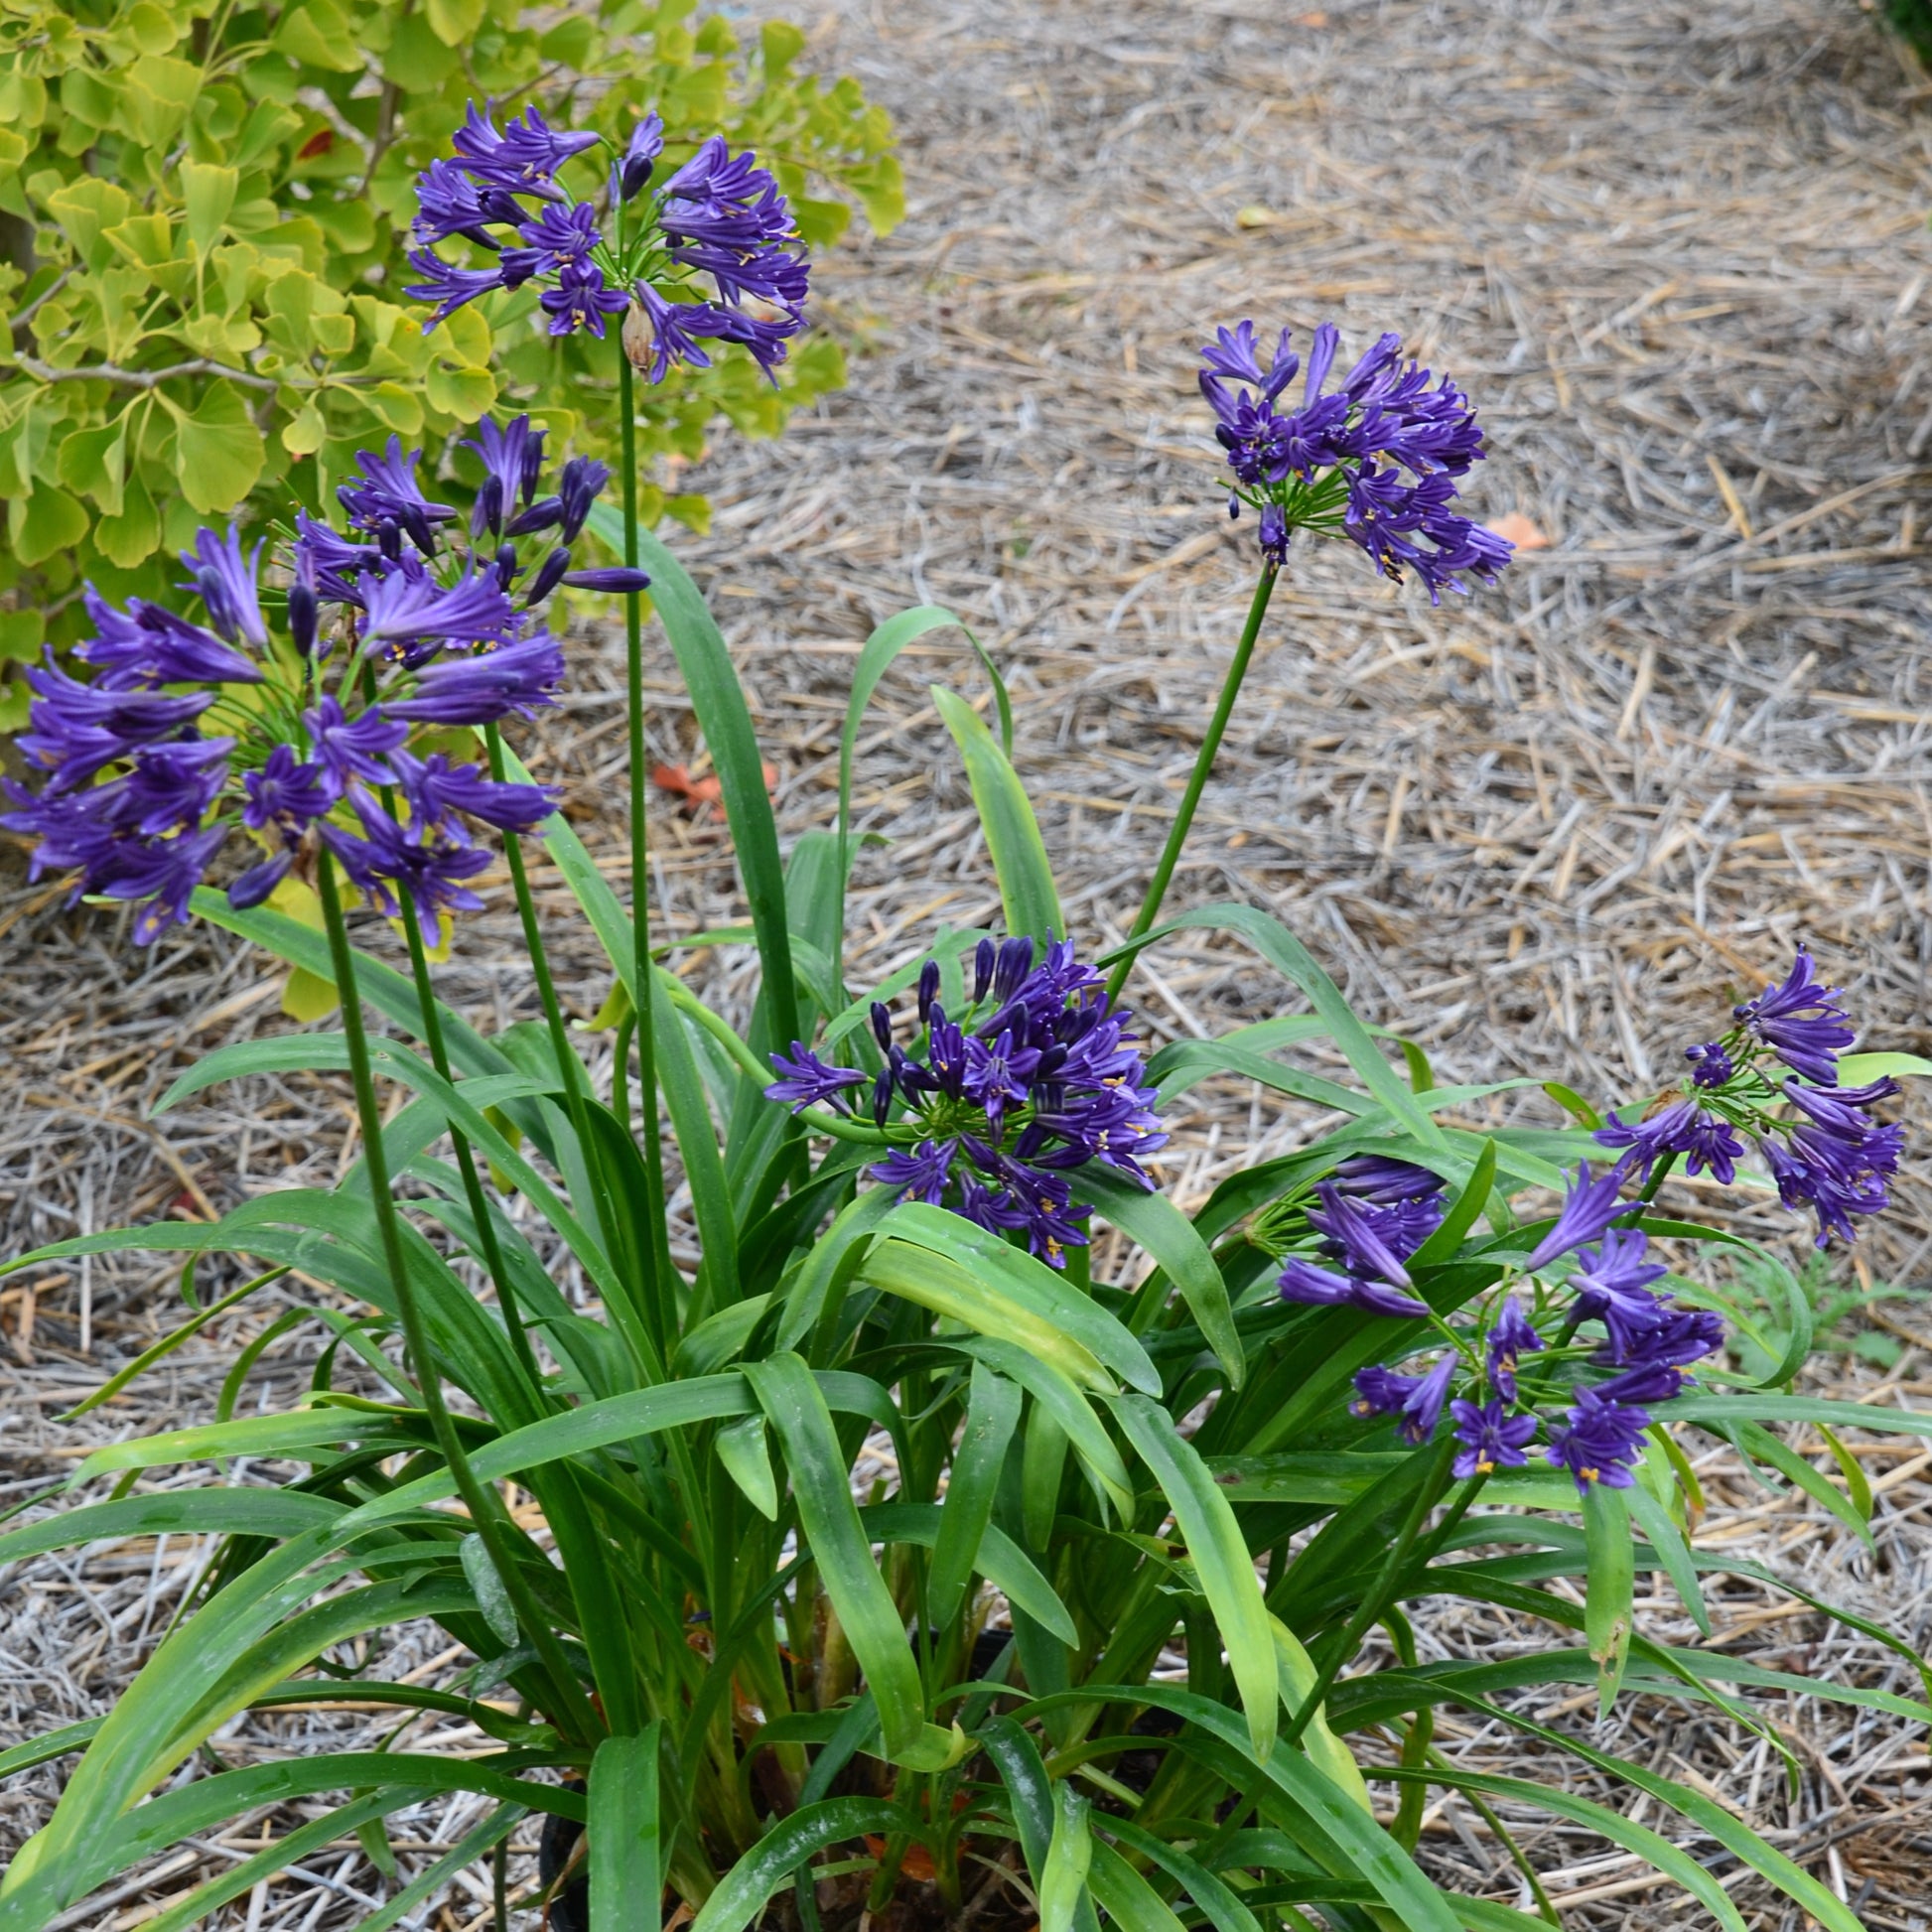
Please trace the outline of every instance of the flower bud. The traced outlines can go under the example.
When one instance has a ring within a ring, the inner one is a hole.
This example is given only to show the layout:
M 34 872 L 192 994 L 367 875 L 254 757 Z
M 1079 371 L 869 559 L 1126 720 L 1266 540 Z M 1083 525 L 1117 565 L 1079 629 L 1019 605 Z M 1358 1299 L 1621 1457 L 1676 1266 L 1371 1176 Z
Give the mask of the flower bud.
M 557 587 L 570 567 L 571 555 L 568 546 L 558 546 L 543 560 L 530 584 L 524 602 L 524 609 L 533 608 L 547 598 Z

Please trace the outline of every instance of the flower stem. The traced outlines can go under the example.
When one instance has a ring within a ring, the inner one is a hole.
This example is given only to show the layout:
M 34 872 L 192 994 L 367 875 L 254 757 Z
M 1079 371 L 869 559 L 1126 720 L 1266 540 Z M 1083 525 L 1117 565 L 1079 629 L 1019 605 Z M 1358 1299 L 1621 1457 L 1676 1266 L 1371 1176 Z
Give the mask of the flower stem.
M 494 1289 L 514 1353 L 530 1383 L 533 1395 L 541 1403 L 542 1375 L 525 1329 L 467 1137 L 451 1122 L 448 1129 L 487 1275 Z M 412 896 L 406 891 L 397 896 L 422 1022 L 422 1035 L 436 1073 L 448 1084 L 454 1080 L 422 933 L 420 915 Z M 394 819 L 398 814 L 393 786 L 383 785 L 380 792 L 383 808 Z M 365 701 L 374 704 L 374 677 L 365 667 L 363 678 Z
M 509 1276 L 468 1138 L 452 1122 L 448 1129 L 467 1202 L 478 1230 L 478 1240 L 484 1266 L 495 1293 L 512 1348 L 537 1400 L 542 1401 L 543 1378 L 509 1282 Z M 398 896 L 412 972 L 423 1020 L 423 1036 L 436 1072 L 446 1082 L 455 1084 L 414 899 L 406 892 Z
M 647 755 L 643 709 L 640 593 L 625 595 L 627 723 L 633 942 L 632 1000 L 636 1015 L 635 1041 L 638 1095 L 636 1130 L 640 1136 L 646 1178 L 645 1221 L 650 1232 L 652 1273 L 660 1300 L 669 1308 L 675 1279 L 669 1250 L 657 1092 L 653 1023 L 654 987 L 648 923 Z M 620 329 L 614 332 L 618 348 L 621 485 L 625 566 L 639 567 L 637 507 L 638 480 L 633 369 Z
M 1258 581 L 1244 628 L 1168 839 L 1129 936 L 1129 944 L 1150 930 L 1155 924 L 1248 668 L 1279 572 L 1278 564 L 1267 562 Z M 1116 966 L 1108 987 L 1109 1000 L 1117 1000 L 1138 955 L 1131 953 Z
M 383 1124 L 375 1092 L 355 971 L 330 853 L 319 854 L 317 882 L 339 994 L 371 1197 L 383 1258 L 395 1297 L 409 1368 L 421 1392 L 438 1448 L 508 1597 L 518 1622 L 534 1646 L 551 1682 L 558 1722 L 584 1742 L 596 1738 L 602 1729 L 553 1629 L 530 1589 L 504 1528 L 500 1499 L 476 1478 L 446 1403 L 425 1320 L 409 1277 L 383 1141 Z
M 503 841 L 527 954 L 530 960 L 573 1131 L 597 1196 L 598 1221 L 613 1262 L 621 1267 L 620 1241 L 624 1224 L 603 1178 L 604 1168 L 592 1136 L 583 1065 L 571 1044 L 544 945 L 519 841 L 513 834 Z M 652 1382 L 662 1382 L 669 1344 L 659 1306 L 665 1296 L 665 1277 L 646 1272 L 650 1265 L 638 1256 L 641 1290 L 633 1312 L 640 1325 L 629 1329 L 628 1336 L 640 1366 Z M 499 728 L 493 723 L 484 727 L 491 777 L 503 781 L 504 765 Z

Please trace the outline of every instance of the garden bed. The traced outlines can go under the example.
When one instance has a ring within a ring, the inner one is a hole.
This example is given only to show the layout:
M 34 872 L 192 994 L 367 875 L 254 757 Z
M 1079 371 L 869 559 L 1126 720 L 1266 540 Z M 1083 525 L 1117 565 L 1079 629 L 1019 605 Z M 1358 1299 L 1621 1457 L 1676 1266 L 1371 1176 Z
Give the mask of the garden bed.
M 1296 553 L 1174 896 L 1259 902 L 1306 937 L 1363 1012 L 1421 1038 L 1447 1081 L 1556 1072 L 1593 1094 L 1658 1083 L 1712 1017 L 1807 936 L 1888 1044 L 1928 1051 L 1928 770 L 1917 682 L 1931 605 L 1918 533 L 1932 424 L 1932 252 L 1922 100 L 1870 20 L 1832 0 L 1694 11 L 1621 3 L 1552 23 L 1535 8 L 1031 7 L 976 4 L 833 19 L 810 58 L 854 67 L 900 119 L 913 213 L 896 236 L 826 261 L 823 304 L 853 351 L 853 386 L 772 446 L 723 439 L 696 475 L 719 505 L 711 538 L 677 544 L 710 592 L 748 680 L 787 832 L 828 821 L 855 645 L 878 618 L 921 598 L 957 609 L 1008 671 L 1025 773 L 1079 925 L 1119 912 L 1164 833 L 1246 599 L 1247 551 L 1221 515 L 1190 362 L 1209 322 L 1237 314 L 1403 332 L 1480 392 L 1493 455 L 1472 491 L 1483 514 L 1527 516 L 1551 541 L 1512 567 L 1505 592 L 1435 612 L 1414 593 L 1363 594 L 1357 559 Z M 217 1090 L 149 1125 L 186 1037 L 201 1049 L 280 1024 L 258 954 L 201 928 L 137 955 L 100 915 L 63 915 L 10 868 L 0 909 L 3 1251 L 166 1212 L 203 1217 L 263 1186 L 333 1179 L 345 1159 L 346 1091 L 306 1076 Z M 1795 1799 L 1755 1739 L 1634 1700 L 1604 1732 L 1605 1746 L 1703 1780 L 1883 1927 L 1922 1927 L 1932 1833 L 1922 1734 L 1882 1716 L 1796 1705 L 1780 1721 L 1805 1772 Z M 273 1314 L 265 1301 L 79 1425 L 53 1419 L 173 1319 L 173 1271 L 99 1259 L 6 1289 L 6 1485 L 39 1484 L 79 1447 L 207 1416 L 237 1345 Z M 956 633 L 934 632 L 890 673 L 862 767 L 860 823 L 895 842 L 862 860 L 850 958 L 862 983 L 997 903 L 970 803 L 924 684 L 982 688 Z M 126 1547 L 104 1562 L 36 1562 L 0 1600 L 7 1735 L 99 1711 L 164 1627 L 190 1552 Z M 1755 1557 L 1927 1647 L 1932 1492 L 1909 1452 L 1867 1458 L 1881 1492 L 1875 1558 L 1815 1516 L 1707 1472 Z M 620 641 L 589 633 L 542 759 L 596 853 L 623 875 Z M 1190 1204 L 1233 1163 L 1295 1145 L 1318 1119 L 1230 1082 L 1193 1089 L 1164 1171 Z M 1768 1667 L 1906 1691 L 1906 1667 L 1762 1588 L 1713 1602 L 1741 1653 Z M 1166 945 L 1139 990 L 1157 1035 L 1218 1031 L 1275 1010 L 1261 977 L 1205 936 Z M 1546 1823 L 1525 1838 L 1574 1927 L 1694 1924 L 1670 1891 Z M 655 840 L 670 930 L 697 932 L 737 914 L 721 823 L 661 793 Z M 449 998 L 492 1016 L 517 994 L 513 911 L 500 890 L 442 978 Z M 1859 1257 L 1878 1280 L 1920 1281 L 1932 1235 L 1932 1173 L 1920 1152 Z M 1895 1304 L 1891 1361 L 1846 1359 L 1840 1396 L 1921 1404 L 1932 1394 L 1932 1315 Z M 338 1851 L 263 1900 L 255 1929 L 349 1924 L 368 1868 Z M 1474 1813 L 1449 1803 L 1428 1820 L 1424 1853 L 1462 1885 L 1512 1897 L 1505 1862 Z M 655 755 L 704 775 L 666 657 L 655 665 Z M 305 1385 L 313 1331 L 275 1342 L 246 1393 L 276 1405 Z M 1539 1776 L 1535 1754 L 1472 1724 L 1445 1744 L 1470 1764 Z M 1422 1630 L 1426 1654 L 1492 1654 L 1522 1637 L 1502 1620 Z M 720 950 L 696 958 L 693 979 L 727 1013 L 750 962 Z M 295 1741 L 292 1724 L 386 1726 L 345 1711 L 244 1730 L 224 1754 Z M 607 987 L 589 948 L 563 962 L 566 998 L 587 1019 Z M 7 1787 L 9 1841 L 39 1820 L 52 1772 Z M 426 1862 L 466 1829 L 459 1807 L 408 1825 Z M 1735 1897 L 1756 1928 L 1798 1924 L 1746 1880 Z M 1787 1240 L 1790 1223 L 1735 1195 L 1738 1224 Z M 456 1669 L 427 1639 L 385 1674 Z M 1544 1705 L 1555 1725 L 1587 1732 L 1581 1691 Z

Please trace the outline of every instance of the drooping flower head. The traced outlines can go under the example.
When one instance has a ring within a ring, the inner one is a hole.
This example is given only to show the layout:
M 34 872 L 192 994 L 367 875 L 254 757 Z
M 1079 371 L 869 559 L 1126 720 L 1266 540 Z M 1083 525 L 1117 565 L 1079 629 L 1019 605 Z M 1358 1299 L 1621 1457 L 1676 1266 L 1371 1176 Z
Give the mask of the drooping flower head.
M 1648 1178 L 1660 1162 L 1684 1161 L 1689 1174 L 1705 1172 L 1728 1185 L 1753 1145 L 1776 1182 L 1783 1205 L 1816 1213 L 1820 1248 L 1835 1235 L 1855 1239 L 1854 1220 L 1884 1209 L 1903 1146 L 1902 1128 L 1876 1120 L 1873 1109 L 1897 1093 L 1896 1083 L 1883 1077 L 1853 1088 L 1840 1084 L 1840 1057 L 1857 1036 L 1839 990 L 1821 982 L 1813 956 L 1801 946 L 1784 981 L 1733 1007 L 1734 1028 L 1722 1037 L 1687 1049 L 1692 1072 L 1681 1090 L 1664 1094 L 1637 1118 L 1610 1117 L 1594 1138 L 1621 1153 L 1617 1171 Z
M 0 822 L 33 841 L 33 873 L 75 872 L 75 893 L 134 901 L 136 938 L 146 941 L 190 916 L 192 895 L 237 829 L 254 848 L 227 896 L 237 909 L 259 904 L 326 846 L 366 898 L 392 912 L 406 894 L 429 924 L 480 902 L 467 885 L 489 861 L 468 828 L 473 822 L 520 833 L 550 814 L 555 796 L 542 786 L 497 783 L 442 747 L 409 748 L 432 731 L 478 727 L 551 703 L 564 675 L 563 651 L 536 609 L 558 582 L 641 589 L 642 572 L 571 572 L 569 544 L 604 474 L 601 466 L 566 465 L 555 515 L 530 522 L 541 465 L 541 434 L 521 419 L 480 427 L 482 453 L 497 491 L 481 504 L 469 547 L 446 541 L 457 512 L 426 494 L 416 454 L 392 438 L 383 453 L 363 452 L 339 492 L 347 535 L 298 512 L 294 537 L 267 565 L 286 581 L 286 644 L 275 638 L 263 590 L 263 546 L 204 529 L 182 559 L 202 621 L 138 598 L 121 607 L 85 590 L 94 632 L 73 654 L 95 675 L 78 680 L 50 661 L 28 674 L 34 697 L 21 747 L 39 782 L 4 784 L 13 809 Z M 537 167 L 540 149 L 527 140 L 498 157 L 504 171 Z
M 1438 603 L 1443 590 L 1465 591 L 1464 575 L 1492 583 L 1513 552 L 1511 544 L 1455 510 L 1456 483 L 1483 456 L 1482 435 L 1469 400 L 1452 382 L 1403 360 L 1399 336 L 1385 335 L 1330 388 L 1339 343 L 1334 324 L 1321 324 L 1311 339 L 1299 404 L 1290 401 L 1291 385 L 1303 366 L 1283 330 L 1265 368 L 1254 323 L 1245 320 L 1204 346 L 1199 378 L 1230 473 L 1229 514 L 1238 516 L 1244 503 L 1258 512 L 1263 553 L 1279 568 L 1297 529 L 1357 542 L 1384 575 L 1398 581 L 1412 569 Z
M 1820 1085 L 1836 1084 L 1838 1054 L 1855 1041 L 1856 1034 L 1842 1006 L 1843 994 L 1819 982 L 1813 957 L 1802 945 L 1784 982 L 1735 1007 L 1732 1015 L 1752 1038 L 1768 1047 L 1794 1071 Z
M 715 345 L 740 343 L 769 376 L 804 324 L 810 274 L 789 202 L 752 152 L 734 153 L 719 135 L 709 138 L 683 164 L 658 180 L 666 130 L 655 111 L 641 118 L 612 163 L 603 204 L 577 196 L 559 173 L 602 136 L 553 130 L 533 108 L 501 129 L 474 101 L 448 156 L 417 177 L 412 264 L 423 279 L 405 293 L 434 307 L 426 331 L 457 309 L 495 291 L 532 286 L 552 337 L 584 332 L 603 339 L 610 318 L 623 316 L 623 345 L 632 362 L 659 382 L 675 363 L 709 367 Z M 450 262 L 435 249 L 459 239 L 484 255 L 475 266 Z
M 1098 1163 L 1145 1189 L 1154 1185 L 1140 1163 L 1166 1143 L 1130 1015 L 1111 1006 L 1098 974 L 1077 960 L 1070 942 L 1056 941 L 1037 961 L 1033 940 L 983 941 L 975 958 L 972 994 L 956 1021 L 940 1001 L 938 963 L 929 961 L 916 990 L 919 1031 L 909 1047 L 895 1042 L 891 1008 L 875 1001 L 871 1019 L 885 1064 L 871 1082 L 870 1115 L 895 1143 L 871 1175 L 899 1194 L 946 1207 L 992 1230 L 1023 1232 L 1033 1252 L 1061 1267 L 1068 1246 L 1084 1245 L 1090 1206 L 1077 1198 L 1081 1172 Z M 795 1041 L 789 1054 L 771 1055 L 780 1078 L 765 1089 L 767 1096 L 799 1110 L 818 1103 L 844 1110 L 866 1077 L 855 1069 L 832 1066 Z
M 1349 1407 L 1356 1416 L 1394 1415 L 1398 1437 L 1415 1447 L 1431 1442 L 1448 1403 L 1458 1360 L 1453 1354 L 1444 1356 L 1423 1376 L 1406 1376 L 1378 1364 L 1358 1371 L 1353 1380 L 1357 1395 Z
M 1551 1228 L 1538 1243 L 1525 1264 L 1526 1271 L 1534 1272 L 1602 1234 L 1626 1208 L 1619 1198 L 1620 1171 L 1613 1170 L 1592 1181 L 1587 1164 L 1581 1162 L 1575 1175 L 1571 1179 L 1563 1207 Z
M 1316 1205 L 1306 1210 L 1307 1223 L 1320 1238 L 1316 1250 L 1331 1267 L 1299 1254 L 1288 1259 L 1277 1281 L 1283 1300 L 1321 1305 L 1349 1305 L 1373 1313 L 1395 1317 L 1426 1318 L 1429 1306 L 1417 1297 L 1406 1264 L 1443 1219 L 1444 1197 L 1440 1190 L 1377 1204 L 1371 1196 L 1345 1191 L 1346 1182 L 1323 1181 L 1315 1187 Z

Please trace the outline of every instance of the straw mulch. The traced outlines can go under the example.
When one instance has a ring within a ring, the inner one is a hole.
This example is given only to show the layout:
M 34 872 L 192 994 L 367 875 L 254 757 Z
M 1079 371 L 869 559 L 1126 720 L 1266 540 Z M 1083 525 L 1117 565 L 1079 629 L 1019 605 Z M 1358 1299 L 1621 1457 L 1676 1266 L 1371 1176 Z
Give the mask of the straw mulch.
M 1923 81 L 1844 0 L 1554 8 L 1527 0 L 1284 7 L 962 0 L 905 10 L 860 0 L 817 13 L 816 61 L 858 71 L 901 123 L 913 210 L 902 230 L 821 266 L 822 312 L 852 351 L 852 386 L 774 447 L 720 441 L 686 477 L 719 503 L 712 537 L 680 544 L 711 592 L 752 693 L 787 834 L 829 820 L 851 658 L 872 623 L 914 601 L 943 602 L 972 623 L 1012 683 L 1025 772 L 1081 937 L 1116 937 L 1165 829 L 1247 601 L 1252 531 L 1223 517 L 1190 360 L 1215 321 L 1342 322 L 1350 352 L 1389 326 L 1480 399 L 1493 454 L 1472 488 L 1483 515 L 1526 517 L 1543 536 L 1496 591 L 1443 608 L 1378 583 L 1351 551 L 1297 552 L 1173 898 L 1263 904 L 1307 938 L 1366 1014 L 1426 1042 L 1443 1081 L 1554 1076 L 1602 1099 L 1645 1094 L 1806 936 L 1883 1045 L 1932 1051 L 1929 763 L 1919 683 L 1928 608 L 1919 509 L 1932 438 L 1932 185 Z M 64 911 L 12 871 L 0 901 L 9 1000 L 0 1014 L 0 1252 L 149 1215 L 207 1216 L 265 1186 L 330 1181 L 353 1157 L 345 1092 L 320 1079 L 250 1081 L 150 1122 L 145 1109 L 192 1054 L 282 1026 L 261 960 L 218 935 L 181 933 L 136 956 L 106 914 Z M 1900 1720 L 1768 1694 L 1760 1701 L 1798 1769 L 1789 1788 L 1772 1740 L 1660 1699 L 1630 1700 L 1598 1730 L 1581 1694 L 1528 1708 L 1736 1809 L 1884 1932 L 1924 1932 L 1932 1834 L 1923 1733 Z M 169 1270 L 103 1261 L 46 1271 L 5 1291 L 0 1498 L 27 1496 L 89 1445 L 210 1415 L 222 1373 L 275 1304 L 242 1310 L 123 1399 L 71 1426 L 58 1412 L 179 1316 Z M 997 906 L 965 787 L 925 686 L 983 687 L 957 633 L 935 632 L 889 676 L 860 746 L 860 819 L 892 841 L 861 861 L 849 958 L 857 986 Z M 6 1737 L 99 1711 L 152 1644 L 207 1552 L 180 1544 L 23 1566 L 0 1596 Z M 1712 1546 L 1742 1552 L 1928 1647 L 1932 1490 L 1917 1452 L 1874 1445 L 1875 1549 L 1712 1459 Z M 621 674 L 609 636 L 583 639 L 572 701 L 536 734 L 542 766 L 622 883 Z M 1601 1841 L 1503 1805 L 1571 1926 L 1649 1932 L 1708 1921 Z M 1733 1654 L 1804 1675 L 1913 1692 L 1910 1669 L 1772 1587 L 1718 1585 L 1716 1624 Z M 1156 1036 L 1217 1032 L 1293 1004 L 1247 955 L 1199 933 L 1165 946 L 1139 984 Z M 1166 1176 L 1184 1198 L 1320 1124 L 1234 1084 L 1189 1095 Z M 653 830 L 660 924 L 691 933 L 739 913 L 720 823 L 663 797 Z M 384 1883 L 358 1854 L 338 1853 L 228 1912 L 251 1932 L 348 1925 Z M 442 975 L 449 995 L 493 1023 L 534 1014 L 503 891 Z M 1932 1241 L 1932 1172 L 1921 1155 L 1852 1263 L 1862 1279 L 1921 1282 Z M 1831 1357 L 1838 1393 L 1888 1405 L 1932 1398 L 1932 1313 L 1900 1302 L 1882 1316 L 1904 1350 L 1887 1368 Z M 1522 1894 L 1490 1828 L 1457 1799 L 1430 1812 L 1423 1853 L 1447 1878 L 1514 1903 Z M 1696 1830 L 1645 1802 L 1635 1808 L 1720 1873 L 1753 1932 L 1797 1932 L 1803 1920 Z M 1451 1719 L 1444 1746 L 1465 1764 L 1604 1789 L 1496 1726 Z M 654 756 L 703 776 L 702 752 L 663 651 L 652 659 Z M 253 1823 L 84 1920 L 121 1926 L 257 1836 Z M 292 1400 L 318 1347 L 312 1327 L 277 1340 L 252 1373 L 243 1408 Z M 1486 1655 L 1528 1640 L 1502 1616 L 1428 1617 L 1426 1655 Z M 608 980 L 546 881 L 568 998 L 588 1018 Z M 461 1805 L 399 1824 L 406 1869 L 467 1828 Z M 1801 1235 L 1757 1194 L 1703 1203 L 1798 1254 Z M 741 1011 L 751 962 L 728 950 L 690 960 L 707 995 Z M 59 1784 L 52 1768 L 9 1788 L 5 1830 L 31 1829 Z M 459 1887 L 404 1923 L 476 1928 L 483 1901 Z M 424 1632 L 383 1667 L 433 1676 L 459 1666 Z M 229 1762 L 301 1737 L 290 1719 L 223 1741 Z M 1648 1627 L 1680 1641 L 1691 1631 L 1659 1585 Z

